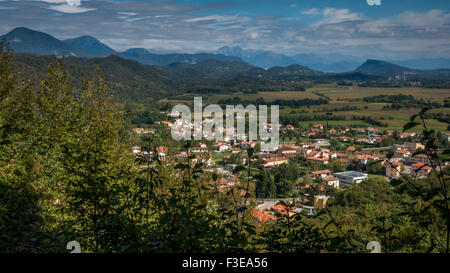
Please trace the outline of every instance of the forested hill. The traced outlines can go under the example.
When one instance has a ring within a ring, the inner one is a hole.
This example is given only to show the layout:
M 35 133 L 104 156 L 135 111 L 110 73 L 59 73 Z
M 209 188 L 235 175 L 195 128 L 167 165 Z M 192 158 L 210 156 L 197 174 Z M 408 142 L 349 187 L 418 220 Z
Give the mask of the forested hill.
M 410 74 L 417 75 L 429 75 L 442 76 L 446 76 L 450 75 L 450 70 L 448 69 L 421 70 L 417 69 L 413 69 L 401 66 L 387 62 L 383 61 L 375 60 L 368 60 L 360 66 L 354 71 L 359 72 L 366 72 L 375 74 L 396 75 Z
M 215 60 L 206 60 L 195 64 L 177 63 L 166 66 L 150 66 L 116 55 L 100 58 L 61 57 L 36 55 L 27 53 L 16 53 L 14 57 L 13 68 L 15 72 L 20 72 L 23 79 L 30 79 L 37 84 L 38 80 L 46 77 L 49 63 L 61 61 L 68 74 L 69 81 L 76 87 L 80 87 L 83 78 L 92 78 L 97 70 L 103 76 L 114 94 L 127 101 L 146 102 L 174 96 L 186 93 L 222 93 L 245 92 L 274 91 L 286 90 L 293 91 L 301 91 L 308 87 L 310 82 L 333 82 L 346 80 L 362 82 L 373 81 L 377 84 L 386 80 L 389 75 L 383 75 L 365 72 L 341 73 L 322 73 L 303 66 L 295 65 L 284 67 L 276 67 L 265 69 L 254 67 L 242 62 L 234 62 Z M 415 75 L 416 79 L 423 81 L 427 75 Z M 433 73 L 428 77 L 437 77 L 446 73 Z
M 53 56 L 41 56 L 25 53 L 20 53 L 14 55 L 13 64 L 13 71 L 20 72 L 23 79 L 30 79 L 36 83 L 40 79 L 45 78 L 47 74 L 49 64 L 62 61 L 64 67 L 68 74 L 68 79 L 75 87 L 79 87 L 83 78 L 92 78 L 97 71 L 99 71 L 113 91 L 123 99 L 132 100 L 151 100 L 181 93 L 184 87 L 181 83 L 176 81 L 166 73 L 156 68 L 140 64 L 136 61 L 124 59 L 115 55 L 103 58 L 88 58 L 66 57 L 59 59 Z
M 279 79 L 275 80 L 271 77 L 242 77 L 241 75 L 253 69 L 250 65 L 240 62 L 230 62 L 214 60 L 207 60 L 193 65 L 187 64 L 173 64 L 169 66 L 155 67 L 141 64 L 137 61 L 126 59 L 116 55 L 112 55 L 104 58 L 89 58 L 69 57 L 57 58 L 53 56 L 44 56 L 25 53 L 18 53 L 14 55 L 13 68 L 14 72 L 20 72 L 23 79 L 30 79 L 36 83 L 46 76 L 49 63 L 61 61 L 68 74 L 69 80 L 75 87 L 79 87 L 83 78 L 92 78 L 97 68 L 113 91 L 119 97 L 126 100 L 141 101 L 149 101 L 164 98 L 189 92 L 212 92 L 217 93 L 243 91 L 272 90 L 302 90 L 305 85 L 300 82 L 283 81 Z

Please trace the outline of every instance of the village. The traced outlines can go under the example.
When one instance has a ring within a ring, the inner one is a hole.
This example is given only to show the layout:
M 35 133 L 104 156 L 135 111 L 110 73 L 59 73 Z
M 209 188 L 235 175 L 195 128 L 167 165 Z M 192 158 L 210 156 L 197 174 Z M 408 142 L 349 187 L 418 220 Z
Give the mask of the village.
M 372 127 L 364 128 L 352 128 L 348 127 L 337 129 L 321 124 L 315 124 L 308 129 L 304 130 L 296 128 L 292 125 L 280 126 L 280 136 L 294 132 L 301 136 L 306 141 L 288 142 L 280 143 L 273 152 L 264 152 L 258 149 L 259 143 L 255 141 L 248 141 L 246 135 L 238 135 L 233 131 L 233 138 L 226 138 L 222 141 L 200 142 L 194 147 L 190 147 L 187 151 L 181 147 L 173 151 L 166 145 L 156 146 L 154 150 L 146 150 L 137 145 L 132 147 L 133 156 L 153 158 L 154 154 L 164 164 L 170 165 L 182 161 L 186 161 L 189 155 L 194 155 L 191 164 L 201 163 L 206 171 L 217 174 L 219 178 L 215 182 L 222 193 L 241 185 L 239 174 L 232 173 L 234 169 L 238 164 L 246 165 L 248 161 L 247 149 L 253 148 L 257 157 L 250 160 L 253 167 L 263 170 L 270 170 L 285 164 L 297 164 L 305 169 L 303 176 L 298 178 L 293 185 L 295 196 L 289 197 L 267 198 L 256 196 L 255 201 L 256 205 L 252 211 L 253 217 L 261 224 L 272 221 L 276 221 L 281 217 L 292 216 L 298 213 L 313 215 L 326 207 L 330 190 L 344 191 L 355 184 L 364 183 L 371 175 L 381 177 L 388 182 L 393 179 L 397 179 L 403 176 L 411 176 L 417 178 L 425 178 L 432 172 L 432 165 L 438 169 L 448 166 L 437 166 L 426 153 L 420 153 L 425 147 L 420 142 L 420 135 L 414 132 L 397 133 L 391 130 L 380 130 Z M 133 132 L 140 137 L 157 133 L 156 129 L 133 128 Z M 161 121 L 156 123 L 166 130 L 170 130 L 174 124 L 169 121 Z M 319 190 L 312 194 L 310 190 L 314 186 L 320 185 Z M 395 143 L 382 141 L 386 139 L 399 139 Z M 242 198 L 247 194 L 242 188 L 239 193 Z M 450 140 L 450 135 L 446 133 L 444 142 Z M 306 164 L 298 164 L 299 158 Z M 387 147 L 384 143 L 391 143 Z

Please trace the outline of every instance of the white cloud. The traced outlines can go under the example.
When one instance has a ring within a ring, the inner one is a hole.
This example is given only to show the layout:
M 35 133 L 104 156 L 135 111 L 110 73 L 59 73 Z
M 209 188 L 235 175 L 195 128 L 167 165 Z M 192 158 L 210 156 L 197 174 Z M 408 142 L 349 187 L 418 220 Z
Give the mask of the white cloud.
M 401 13 L 398 17 L 398 23 L 404 25 L 415 27 L 428 27 L 426 28 L 435 27 L 441 27 L 450 22 L 450 13 L 446 13 L 444 10 L 434 9 L 427 12 L 421 13 L 409 11 Z
M 134 16 L 138 14 L 135 12 L 118 12 L 118 14 L 123 15 L 130 16 Z
M 320 13 L 319 9 L 315 8 L 310 8 L 312 9 L 303 10 L 302 9 L 301 14 L 306 15 L 319 15 Z
M 142 20 L 151 18 L 151 16 L 146 16 L 142 17 L 130 18 L 125 21 L 129 22 L 133 22 Z
M 324 23 L 329 23 L 327 24 L 338 23 L 348 21 L 352 21 L 359 20 L 363 19 L 362 15 L 358 14 L 359 13 L 352 12 L 348 9 L 347 9 L 325 8 L 322 13 L 325 19 L 321 22 Z
M 386 31 L 387 27 L 391 25 L 391 23 L 389 19 L 381 19 L 379 20 L 367 21 L 363 23 L 358 26 L 358 30 L 361 32 L 376 34 L 380 34 Z
M 94 8 L 84 8 L 79 6 L 66 4 L 61 4 L 63 5 L 51 5 L 47 8 L 49 9 L 57 11 L 63 13 L 84 13 L 90 11 L 97 10 Z
M 67 0 L 42 0 L 42 2 L 54 4 L 57 4 L 68 3 Z
M 208 21 L 225 21 L 232 20 L 236 18 L 236 16 L 226 16 L 216 15 L 212 15 L 210 16 L 196 17 L 183 20 L 185 22 L 191 23 L 195 22 Z

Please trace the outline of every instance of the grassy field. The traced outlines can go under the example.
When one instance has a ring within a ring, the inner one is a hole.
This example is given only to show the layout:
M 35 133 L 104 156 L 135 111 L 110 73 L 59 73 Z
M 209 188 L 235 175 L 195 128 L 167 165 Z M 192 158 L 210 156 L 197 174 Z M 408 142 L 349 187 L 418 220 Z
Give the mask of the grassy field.
M 397 94 L 412 95 L 418 99 L 422 98 L 426 100 L 437 101 L 439 102 L 446 98 L 450 98 L 450 90 L 446 89 L 436 89 L 414 88 L 381 88 L 363 87 L 351 86 L 349 87 L 323 88 L 319 92 L 334 100 L 344 100 L 361 99 L 365 97 L 380 95 L 399 95 Z
M 287 108 L 280 109 L 280 116 L 296 115 L 300 114 L 305 115 L 324 115 L 328 112 L 336 116 L 344 116 L 347 120 L 337 121 L 306 121 L 297 123 L 298 126 L 307 127 L 311 124 L 347 125 L 368 126 L 373 126 L 363 121 L 357 120 L 352 120 L 352 117 L 359 116 L 371 117 L 387 124 L 388 128 L 401 131 L 403 125 L 409 121 L 410 116 L 418 113 L 421 109 L 404 109 L 394 110 L 382 108 L 390 103 L 367 103 L 362 100 L 364 97 L 380 95 L 396 95 L 400 94 L 411 95 L 418 99 L 422 98 L 426 100 L 435 101 L 441 103 L 446 99 L 450 99 L 450 89 L 400 88 L 375 88 L 351 86 L 337 87 L 333 85 L 320 85 L 303 91 L 260 92 L 256 94 L 245 94 L 240 92 L 231 94 L 204 94 L 200 95 L 188 94 L 181 96 L 177 96 L 174 100 L 169 98 L 171 102 L 182 103 L 193 103 L 193 96 L 203 96 L 203 104 L 212 104 L 224 99 L 230 99 L 238 97 L 244 100 L 254 100 L 258 98 L 263 98 L 266 102 L 271 102 L 278 99 L 289 100 L 317 99 L 326 97 L 330 99 L 329 104 L 323 105 L 307 106 L 295 109 Z M 443 132 L 447 132 L 448 124 L 434 120 L 427 120 L 429 127 Z M 439 113 L 450 114 L 450 108 L 431 109 L 430 113 Z M 346 107 L 351 107 L 351 110 L 345 110 Z
M 204 103 L 212 104 L 224 99 L 231 99 L 235 97 L 238 97 L 243 100 L 255 100 L 262 97 L 265 101 L 270 102 L 274 101 L 278 99 L 291 100 L 300 100 L 309 98 L 312 99 L 319 99 L 320 97 L 315 94 L 311 92 L 299 91 L 281 91 L 279 92 L 260 92 L 256 94 L 245 94 L 241 92 L 238 92 L 230 94 L 197 94 L 199 95 L 188 94 L 170 99 L 170 101 L 175 102 L 193 102 L 193 98 L 196 96 L 201 96 Z
M 303 107 L 303 109 L 297 109 L 297 111 L 301 110 L 306 111 L 310 114 L 323 114 L 330 111 L 333 115 L 346 117 L 347 121 L 324 121 L 316 123 L 322 123 L 346 125 L 368 125 L 361 121 L 351 120 L 353 116 L 364 116 L 382 120 L 379 121 L 388 124 L 388 129 L 401 130 L 404 124 L 408 122 L 411 116 L 418 113 L 421 109 L 411 109 L 389 110 L 382 108 L 389 103 L 367 103 L 362 100 L 365 97 L 379 95 L 399 95 L 397 94 L 412 95 L 418 99 L 422 98 L 426 100 L 435 101 L 441 103 L 446 99 L 450 99 L 450 90 L 446 89 L 403 88 L 370 88 L 353 86 L 351 87 L 321 87 L 306 89 L 307 93 L 319 93 L 331 99 L 329 105 L 322 105 L 307 107 Z M 428 126 L 433 129 L 446 132 L 448 124 L 434 120 L 427 120 Z M 439 113 L 450 114 L 450 108 L 431 109 L 430 113 Z M 293 109 L 282 109 L 280 114 L 289 115 Z M 346 107 L 356 107 L 358 110 L 346 111 L 339 111 Z M 307 126 L 315 122 L 300 122 L 300 126 Z

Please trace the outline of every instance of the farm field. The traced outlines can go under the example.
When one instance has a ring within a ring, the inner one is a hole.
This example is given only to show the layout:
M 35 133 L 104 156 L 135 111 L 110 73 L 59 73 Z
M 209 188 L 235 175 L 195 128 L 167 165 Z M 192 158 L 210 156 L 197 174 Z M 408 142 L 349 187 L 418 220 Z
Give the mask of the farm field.
M 426 100 L 436 101 L 438 102 L 450 97 L 450 90 L 446 89 L 437 89 L 415 88 L 382 88 L 364 87 L 351 86 L 347 87 L 327 88 L 323 88 L 317 91 L 333 100 L 346 100 L 361 99 L 365 97 L 380 95 L 397 95 L 401 94 L 406 95 L 411 95 L 418 99 L 422 98 Z
M 346 86 L 342 87 L 330 85 L 320 85 L 316 87 L 309 88 L 305 91 L 260 92 L 253 94 L 246 94 L 239 92 L 228 94 L 187 94 L 168 99 L 174 103 L 192 103 L 195 96 L 202 96 L 204 104 L 214 104 L 221 100 L 237 97 L 241 99 L 250 101 L 262 98 L 267 102 L 271 102 L 278 99 L 285 100 L 322 99 L 326 98 L 330 100 L 328 104 L 324 105 L 317 105 L 305 106 L 297 108 L 282 107 L 280 110 L 280 116 L 319 116 L 330 115 L 334 116 L 345 117 L 345 120 L 312 120 L 304 121 L 298 120 L 295 125 L 303 127 L 307 127 L 313 124 L 321 123 L 333 126 L 367 126 L 380 127 L 361 120 L 354 120 L 354 117 L 369 117 L 388 125 L 379 128 L 390 129 L 401 131 L 404 124 L 408 122 L 410 117 L 419 112 L 419 108 L 403 109 L 386 109 L 385 106 L 389 106 L 391 103 L 370 103 L 363 101 L 363 98 L 378 95 L 411 95 L 418 99 L 422 99 L 443 104 L 443 101 L 450 98 L 450 89 L 401 88 L 375 88 L 351 86 Z M 442 132 L 448 132 L 448 124 L 435 120 L 427 120 L 429 127 Z M 428 113 L 441 113 L 445 115 L 450 115 L 450 108 L 431 109 Z
M 321 97 L 311 92 L 299 91 L 281 91 L 277 92 L 276 91 L 272 92 L 261 92 L 254 94 L 245 94 L 241 92 L 238 92 L 230 94 L 186 94 L 181 96 L 177 96 L 173 98 L 170 98 L 170 101 L 175 102 L 193 102 L 194 97 L 199 96 L 203 97 L 203 102 L 209 104 L 216 103 L 221 100 L 228 99 L 233 99 L 234 97 L 238 97 L 243 100 L 255 100 L 261 98 L 268 102 L 274 101 L 278 99 L 289 100 L 300 100 L 309 98 L 312 99 L 318 99 Z
M 324 115 L 328 112 L 335 116 L 343 116 L 347 120 L 311 121 L 304 121 L 298 122 L 299 126 L 306 127 L 312 124 L 319 123 L 332 125 L 361 126 L 374 126 L 362 121 L 351 119 L 355 116 L 376 118 L 389 126 L 385 129 L 402 130 L 404 124 L 408 122 L 411 116 L 418 113 L 420 109 L 386 109 L 382 107 L 390 104 L 388 103 L 368 103 L 363 101 L 363 98 L 378 95 L 396 95 L 400 94 L 407 95 L 412 95 L 417 99 L 421 99 L 433 101 L 441 103 L 446 99 L 450 98 L 450 90 L 446 89 L 403 88 L 368 88 L 351 86 L 353 87 L 338 87 L 334 88 L 326 87 L 321 87 L 307 89 L 306 93 L 319 93 L 331 99 L 329 105 L 318 105 L 294 109 L 286 108 L 280 110 L 280 115 L 289 115 L 295 112 L 306 115 Z M 448 132 L 448 126 L 449 124 L 435 120 L 427 120 L 427 123 L 430 128 L 444 132 Z M 450 108 L 431 109 L 428 113 L 441 113 L 445 115 L 450 115 Z M 354 110 L 341 110 L 345 107 L 358 108 Z

